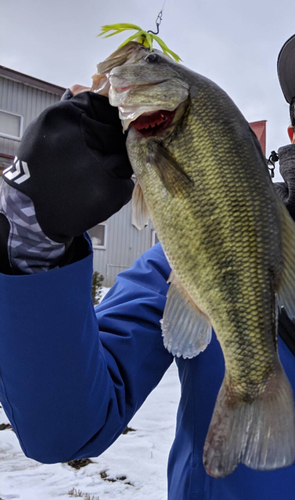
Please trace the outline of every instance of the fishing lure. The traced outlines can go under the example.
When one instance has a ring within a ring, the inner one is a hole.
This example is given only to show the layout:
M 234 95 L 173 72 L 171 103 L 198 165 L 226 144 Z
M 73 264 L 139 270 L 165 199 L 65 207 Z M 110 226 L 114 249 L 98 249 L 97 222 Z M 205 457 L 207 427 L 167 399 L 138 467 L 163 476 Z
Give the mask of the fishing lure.
M 127 23 L 118 23 L 120 24 L 105 25 L 101 27 L 101 32 L 98 36 L 106 35 L 103 37 L 106 38 L 116 35 L 128 30 L 134 30 L 137 32 L 126 39 L 118 48 L 122 47 L 132 40 L 134 40 L 148 48 L 152 51 L 153 49 L 153 42 L 156 41 L 161 48 L 164 54 L 170 57 L 177 62 L 181 62 L 181 58 L 167 46 L 161 38 L 157 36 L 157 33 L 146 31 L 136 25 Z

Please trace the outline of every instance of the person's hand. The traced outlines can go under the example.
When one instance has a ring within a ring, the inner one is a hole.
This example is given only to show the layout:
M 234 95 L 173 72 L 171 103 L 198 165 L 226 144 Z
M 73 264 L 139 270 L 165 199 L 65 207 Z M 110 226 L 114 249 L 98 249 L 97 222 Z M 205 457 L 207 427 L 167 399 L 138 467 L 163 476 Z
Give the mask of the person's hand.
M 61 98 L 61 100 L 65 100 L 70 99 L 74 96 L 75 96 L 83 92 L 91 91 L 91 88 L 78 84 L 74 84 L 74 85 L 67 89 Z M 108 97 L 108 88 L 104 89 L 102 89 L 98 94 L 103 96 Z
M 98 223 L 106 220 L 130 200 L 133 188 L 132 171 L 127 155 L 122 128 L 117 109 L 110 106 L 107 98 L 92 92 L 86 87 L 79 85 L 73 85 L 64 99 L 47 109 L 29 126 L 24 135 L 15 164 L 4 176 L 6 182 L 29 197 L 34 205 L 37 219 L 45 235 L 57 242 L 69 241 L 72 237 L 78 236 Z
M 61 100 L 68 100 L 77 95 L 80 93 L 90 91 L 92 90 L 88 87 L 83 86 L 79 84 L 74 84 L 65 91 L 61 98 Z
M 78 94 L 86 91 L 90 91 L 91 89 L 91 88 L 83 86 L 78 84 L 74 84 L 74 85 L 69 88 L 71 89 L 69 89 L 73 96 L 79 95 Z

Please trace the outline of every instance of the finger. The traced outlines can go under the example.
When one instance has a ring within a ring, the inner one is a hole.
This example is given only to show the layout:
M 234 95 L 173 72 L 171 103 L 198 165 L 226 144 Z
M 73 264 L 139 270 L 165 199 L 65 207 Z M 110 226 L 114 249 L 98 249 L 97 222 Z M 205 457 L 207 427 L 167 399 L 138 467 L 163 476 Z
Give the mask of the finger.
M 73 95 L 74 96 L 78 94 L 84 92 L 92 90 L 88 87 L 77 84 L 74 84 L 74 85 L 70 87 L 70 90 Z

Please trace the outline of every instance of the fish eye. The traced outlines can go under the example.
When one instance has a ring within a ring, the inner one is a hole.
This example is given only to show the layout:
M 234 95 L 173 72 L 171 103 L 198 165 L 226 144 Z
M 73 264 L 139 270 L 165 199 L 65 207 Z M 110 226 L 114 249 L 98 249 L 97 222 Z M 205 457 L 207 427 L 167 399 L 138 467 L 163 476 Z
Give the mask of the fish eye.
M 149 62 L 150 63 L 155 63 L 160 62 L 161 58 L 160 59 L 159 55 L 154 52 L 151 52 L 150 54 L 145 57 L 145 61 Z

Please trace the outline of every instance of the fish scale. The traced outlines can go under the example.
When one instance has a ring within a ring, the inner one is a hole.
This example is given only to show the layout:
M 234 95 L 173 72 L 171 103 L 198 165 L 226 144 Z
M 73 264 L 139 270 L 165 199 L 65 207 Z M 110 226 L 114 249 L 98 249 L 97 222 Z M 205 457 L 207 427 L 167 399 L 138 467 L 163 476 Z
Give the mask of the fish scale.
M 183 164 L 182 156 L 187 155 L 187 142 L 192 145 L 189 151 L 190 162 L 182 166 L 198 187 L 191 198 L 176 200 L 168 195 L 163 198 L 160 194 L 163 188 L 157 177 L 143 174 L 149 184 L 145 185 L 145 180 L 140 178 L 147 203 L 151 207 L 151 215 L 171 265 L 185 288 L 191 291 L 191 295 L 201 307 L 209 315 L 220 342 L 223 346 L 223 336 L 231 338 L 231 345 L 236 346 L 236 342 L 243 344 L 242 330 L 235 325 L 240 312 L 233 303 L 234 314 L 224 308 L 224 293 L 230 293 L 238 303 L 241 294 L 241 303 L 248 305 L 246 313 L 244 329 L 252 332 L 253 338 L 262 320 L 261 313 L 259 319 L 257 305 L 260 301 L 252 286 L 255 281 L 249 261 L 257 258 L 251 247 L 257 247 L 261 241 L 262 258 L 265 268 L 265 259 L 270 253 L 262 250 L 266 248 L 265 241 L 274 251 L 278 240 L 273 238 L 264 239 L 268 235 L 263 233 L 258 241 L 252 234 L 257 228 L 274 225 L 276 211 L 265 209 L 265 197 L 259 197 L 254 204 L 252 194 L 244 208 L 245 192 L 245 181 L 243 177 L 247 178 L 249 191 L 258 183 L 256 165 L 249 164 L 249 169 L 234 169 L 226 166 L 232 162 L 231 148 L 222 148 L 222 133 L 218 154 L 212 155 L 214 144 L 210 149 L 210 153 L 198 161 L 198 169 L 192 164 L 195 136 L 202 143 L 203 127 L 197 125 L 191 113 L 191 122 L 186 123 L 186 135 L 182 138 L 181 129 L 169 143 L 169 153 Z M 227 279 L 225 285 L 220 280 L 220 275 L 223 276 L 223 260 L 215 249 L 219 247 L 221 242 L 223 250 L 229 249 L 229 254 L 235 262 L 235 275 L 239 276 L 238 268 L 243 269 L 243 275 L 237 281 L 244 285 L 245 291 L 241 290 L 235 278 Z M 181 257 L 182 247 L 179 243 L 179 233 L 183 232 L 172 229 L 163 218 L 164 211 L 177 214 L 178 221 L 184 228 L 189 227 L 189 231 L 185 230 L 185 235 L 188 241 L 192 256 L 187 253 L 186 263 Z M 243 370 L 248 378 L 252 365 L 252 351 L 258 352 L 260 365 L 267 363 L 265 353 L 252 347 L 250 353 L 242 358 L 247 367 L 247 360 L 249 366 Z M 212 290 L 213 304 L 204 304 L 204 298 L 207 293 L 207 287 L 202 286 L 202 267 L 206 270 L 203 280 L 208 281 L 208 267 L 210 262 L 211 273 L 210 290 Z M 237 228 L 234 244 L 232 238 L 227 229 L 227 225 Z M 234 364 L 231 360 L 227 369 L 229 376 L 232 372 L 235 380 Z M 225 343 L 225 358 L 233 359 L 232 352 L 227 352 Z M 197 242 L 206 247 L 204 252 L 193 243 Z M 238 378 L 242 376 L 240 362 L 238 358 Z M 225 192 L 227 197 L 227 203 L 218 195 Z M 210 215 L 214 206 L 216 215 L 214 221 Z M 209 205 L 212 209 L 208 212 L 207 208 L 203 211 L 198 209 Z M 253 228 L 248 227 L 252 217 L 255 223 Z M 210 137 L 213 132 L 209 127 L 206 135 Z M 244 206 L 233 211 L 232 207 L 241 206 L 241 199 Z M 253 310 L 253 315 L 248 315 L 248 308 Z M 227 165 L 220 171 L 220 163 Z M 236 226 L 234 219 L 236 213 L 238 220 Z M 234 322 L 228 318 L 229 315 L 234 316 Z M 244 274 L 249 276 L 245 284 Z M 260 375 L 255 369 L 255 378 Z M 199 115 L 198 106 L 194 112 Z M 212 123 L 216 130 L 216 120 Z M 192 214 L 193 221 L 187 219 Z M 200 259 L 196 259 L 196 249 Z M 227 185 L 226 193 L 224 188 L 225 183 Z M 276 263 L 273 257 L 274 268 Z M 204 238 L 199 236 L 204 233 Z M 194 290 L 197 285 L 199 290 Z M 244 229 L 240 233 L 239 228 Z M 165 200 L 162 205 L 161 199 Z
M 277 354 L 277 303 L 285 306 L 287 314 L 295 316 L 295 225 L 275 192 L 260 146 L 249 125 L 231 99 L 215 83 L 170 60 L 157 51 L 158 58 L 146 58 L 150 51 L 134 43 L 113 54 L 107 61 L 110 86 L 109 97 L 111 105 L 118 106 L 124 131 L 133 122 L 126 141 L 129 158 L 137 178 L 133 203 L 137 227 L 144 226 L 148 209 L 172 271 L 162 323 L 164 344 L 174 355 L 189 358 L 199 355 L 209 344 L 213 326 L 222 349 L 226 369 L 204 446 L 203 462 L 207 472 L 214 477 L 224 477 L 232 472 L 239 462 L 258 470 L 269 470 L 290 465 L 295 460 L 295 424 L 293 394 Z M 147 136 L 144 131 L 136 129 L 136 120 L 142 115 L 152 121 L 160 110 L 168 110 L 173 118 L 166 127 Z M 131 88 L 124 93 L 121 88 Z

